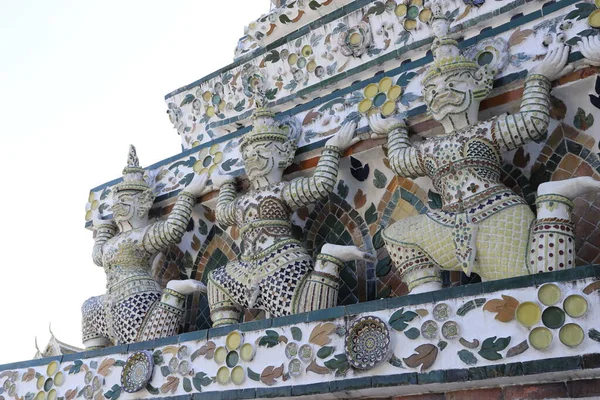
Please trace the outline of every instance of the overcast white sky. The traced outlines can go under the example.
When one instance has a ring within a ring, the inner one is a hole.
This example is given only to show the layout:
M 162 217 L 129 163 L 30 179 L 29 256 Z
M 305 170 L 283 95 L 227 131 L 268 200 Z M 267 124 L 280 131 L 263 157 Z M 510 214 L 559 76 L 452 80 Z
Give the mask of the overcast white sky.
M 35 353 L 34 336 L 43 347 L 49 338 L 48 322 L 59 340 L 80 346 L 80 306 L 84 300 L 105 291 L 105 273 L 91 262 L 92 233 L 84 228 L 84 209 L 90 188 L 119 177 L 125 164 L 129 143 L 135 144 L 143 167 L 180 152 L 180 139 L 168 120 L 164 94 L 196 80 L 231 62 L 237 39 L 243 35 L 243 27 L 269 9 L 269 0 L 188 1 L 130 0 L 0 0 L 0 207 L 2 218 L 0 277 L 0 364 L 31 358 Z

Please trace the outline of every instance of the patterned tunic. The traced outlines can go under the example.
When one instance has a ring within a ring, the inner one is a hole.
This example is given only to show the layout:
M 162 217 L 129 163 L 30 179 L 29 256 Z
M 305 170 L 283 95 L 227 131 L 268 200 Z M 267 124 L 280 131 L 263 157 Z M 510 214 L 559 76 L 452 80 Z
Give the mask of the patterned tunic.
M 293 237 L 290 218 L 294 209 L 324 198 L 333 190 L 336 181 L 340 152 L 337 147 L 326 146 L 312 177 L 298 178 L 288 182 L 280 182 L 259 190 L 253 190 L 237 198 L 234 182 L 226 182 L 221 188 L 217 205 L 216 215 L 219 223 L 238 226 L 242 240 L 242 253 L 238 261 L 230 263 L 213 271 L 209 278 L 209 301 L 211 298 L 211 287 L 216 288 L 240 306 L 266 309 L 274 317 L 291 314 L 295 310 L 297 289 L 308 273 L 313 270 L 313 260 L 301 243 Z M 253 290 L 259 292 L 256 298 L 252 296 Z M 249 303 L 249 298 L 253 298 L 253 304 Z M 211 301 L 211 310 L 215 308 Z
M 414 217 L 414 221 L 402 220 L 387 228 L 383 236 L 393 249 L 390 253 L 404 272 L 432 262 L 444 268 L 471 270 L 474 266 L 477 248 L 476 244 L 478 230 L 502 231 L 509 249 L 491 251 L 500 257 L 496 262 L 503 264 L 498 273 L 502 278 L 508 268 L 525 268 L 525 248 L 519 244 L 527 241 L 533 215 L 524 200 L 500 182 L 501 162 L 501 153 L 521 146 L 527 142 L 541 138 L 547 131 L 550 82 L 542 75 L 531 75 L 526 79 L 523 99 L 519 113 L 512 115 L 503 115 L 451 133 L 426 140 L 422 143 L 411 145 L 405 127 L 391 131 L 389 138 L 389 157 L 391 167 L 398 175 L 408 177 L 428 176 L 442 198 L 442 209 L 428 212 L 426 216 Z M 490 229 L 484 221 L 514 206 L 518 209 L 506 224 L 508 231 L 502 226 L 504 218 L 493 222 L 494 228 Z M 448 250 L 443 238 L 452 242 L 454 257 L 441 262 L 442 254 Z M 418 244 L 421 257 L 408 257 L 402 247 L 411 247 Z M 509 262 L 519 261 L 520 265 L 505 266 L 503 260 Z M 488 254 L 481 254 L 479 264 Z M 426 218 L 436 224 L 425 222 L 422 218 Z M 499 254 L 503 251 L 515 254 Z

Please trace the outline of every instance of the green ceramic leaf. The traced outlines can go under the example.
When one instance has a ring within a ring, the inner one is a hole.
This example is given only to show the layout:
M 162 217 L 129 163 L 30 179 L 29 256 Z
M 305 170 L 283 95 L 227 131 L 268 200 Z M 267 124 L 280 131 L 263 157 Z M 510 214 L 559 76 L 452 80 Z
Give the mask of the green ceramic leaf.
M 349 364 L 347 358 L 345 354 L 337 354 L 331 359 L 324 363 L 325 366 L 332 371 L 335 371 L 335 376 L 340 376 L 344 375 L 349 368 Z
M 592 114 L 591 113 L 586 115 L 585 111 L 580 107 L 579 107 L 574 118 L 574 122 L 573 123 L 575 127 L 584 131 L 588 129 L 592 126 L 594 122 L 594 118 Z
M 115 400 L 119 398 L 121 391 L 121 386 L 120 386 L 117 384 L 116 384 L 112 386 L 111 389 L 104 394 L 105 398 L 112 400 Z
M 270 100 L 274 100 L 277 94 L 278 90 L 278 88 L 273 88 L 268 90 L 267 90 L 265 94 L 265 97 Z
M 505 338 L 498 338 L 495 336 L 485 339 L 483 342 L 481 348 L 478 352 L 479 355 L 484 358 L 491 361 L 502 359 L 502 355 L 499 354 L 499 352 L 505 349 L 509 345 L 511 338 L 510 336 Z
M 469 351 L 464 349 L 457 352 L 457 353 L 461 361 L 468 365 L 473 365 L 477 364 L 477 358 Z
M 204 219 L 199 219 L 198 222 L 198 230 L 201 235 L 207 235 L 208 233 L 208 229 L 207 224 L 202 220 Z
M 309 7 L 313 10 L 316 10 L 322 6 L 319 2 L 315 0 L 311 0 L 309 3 Z
M 317 353 L 317 357 L 321 358 L 319 359 L 324 359 L 328 357 L 333 353 L 334 349 L 334 347 L 332 346 L 327 346 L 320 348 Z
M 405 312 L 403 307 L 392 314 L 388 322 L 390 326 L 394 329 L 398 331 L 402 331 L 409 325 L 407 324 L 419 315 L 414 312 L 410 311 Z
M 243 110 L 245 106 L 246 101 L 245 99 L 241 99 L 234 107 L 234 110 L 238 112 L 244 111 Z
M 121 367 L 125 366 L 125 361 L 121 360 L 117 360 L 116 362 L 115 360 L 114 366 Z
M 257 373 L 248 367 L 247 366 L 247 370 L 248 378 L 254 381 L 260 382 L 260 374 Z
M 378 218 L 378 214 L 375 206 L 372 202 L 371 205 L 367 210 L 365 213 L 365 222 L 369 225 L 377 221 Z
M 420 335 L 420 330 L 414 327 L 405 331 L 404 334 L 410 339 L 417 339 Z
M 387 178 L 384 173 L 377 169 L 374 170 L 374 174 L 373 185 L 377 188 L 382 189 L 386 187 L 387 179 Z
M 349 191 L 349 187 L 345 184 L 344 180 L 340 180 L 338 183 L 337 188 L 337 194 L 343 199 L 345 199 L 348 195 Z
M 192 384 L 189 378 L 185 377 L 183 379 L 183 389 L 187 392 L 191 392 L 192 390 Z
M 589 338 L 595 341 L 600 342 L 600 332 L 597 330 L 593 328 L 591 328 L 588 332 L 588 334 Z
M 162 373 L 163 377 L 167 377 L 171 372 L 170 368 L 167 366 L 162 366 L 160 370 L 161 370 L 161 375 Z
M 383 228 L 381 228 L 374 234 L 372 240 L 373 246 L 375 249 L 379 249 L 383 247 L 385 243 L 382 237 Z
M 448 343 L 446 341 L 442 340 L 440 340 L 437 345 L 440 351 L 442 351 L 447 347 Z
M 280 55 L 278 51 L 277 50 L 273 50 L 264 58 L 265 62 L 270 62 L 275 63 L 279 61 L 280 59 Z
M 291 330 L 292 336 L 295 341 L 301 341 L 302 339 L 302 332 L 300 328 L 296 327 L 292 327 Z
M 279 17 L 279 19 L 282 24 L 286 24 L 292 22 L 292 20 L 285 14 L 281 14 Z
M 180 107 L 182 107 L 190 103 L 195 100 L 195 96 L 192 94 L 187 94 L 184 98 L 180 104 Z
M 192 380 L 193 386 L 197 389 L 195 390 L 202 391 L 201 387 L 204 386 L 206 387 L 212 383 L 212 379 L 209 377 L 203 372 L 200 372 L 196 373 Z
M 68 374 L 76 374 L 80 372 L 81 367 L 83 364 L 84 363 L 80 360 L 75 360 L 73 364 L 70 368 Z
M 405 368 L 402 362 L 402 360 L 394 355 L 393 354 L 389 361 L 390 364 L 395 367 L 400 368 Z
M 272 330 L 266 330 L 266 335 L 261 337 L 259 341 L 259 346 L 265 346 L 269 348 L 276 346 L 279 342 L 279 334 L 276 332 Z
M 376 266 L 376 276 L 378 277 L 382 277 L 386 275 L 390 272 L 392 264 L 391 259 L 389 256 L 387 256 L 381 260 L 379 260 Z
M 390 287 L 386 285 L 377 292 L 377 297 L 378 299 L 387 298 L 389 297 L 391 293 L 391 289 Z
M 146 386 L 146 389 L 150 394 L 157 395 L 159 394 L 159 390 L 151 385 L 149 382 Z

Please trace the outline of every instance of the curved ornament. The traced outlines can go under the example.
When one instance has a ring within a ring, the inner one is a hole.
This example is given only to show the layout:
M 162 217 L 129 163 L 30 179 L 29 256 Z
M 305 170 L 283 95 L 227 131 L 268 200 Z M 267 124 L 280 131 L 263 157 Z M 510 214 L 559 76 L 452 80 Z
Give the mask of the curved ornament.
M 345 350 L 348 362 L 356 369 L 365 370 L 371 369 L 382 363 L 387 361 L 391 356 L 391 337 L 389 328 L 386 322 L 379 318 L 374 316 L 366 316 L 358 319 L 352 323 L 346 336 L 345 346 Z
M 466 51 L 465 56 L 474 61 L 479 67 L 487 66 L 490 70 L 494 70 L 496 74 L 502 71 L 508 64 L 510 55 L 508 42 L 501 38 L 490 38 L 482 41 L 471 47 Z
M 152 376 L 154 364 L 151 352 L 141 351 L 132 354 L 127 360 L 121 374 L 121 385 L 124 391 L 130 393 L 136 392 L 146 387 Z

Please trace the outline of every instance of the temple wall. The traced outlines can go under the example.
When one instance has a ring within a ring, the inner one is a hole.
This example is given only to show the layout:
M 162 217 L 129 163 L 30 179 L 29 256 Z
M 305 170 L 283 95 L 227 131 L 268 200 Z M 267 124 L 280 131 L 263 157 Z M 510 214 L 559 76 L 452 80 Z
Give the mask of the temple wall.
M 421 97 L 419 81 L 432 57 L 428 50 L 431 40 L 429 26 L 420 22 L 407 39 L 402 33 L 404 19 L 397 17 L 394 10 L 380 7 L 380 2 L 357 1 L 338 9 L 288 35 L 246 55 L 228 67 L 166 96 L 170 112 L 178 116 L 175 125 L 182 141 L 183 152 L 147 168 L 149 179 L 155 182 L 156 200 L 153 217 L 166 216 L 176 195 L 191 179 L 194 173 L 205 173 L 218 167 L 227 173 L 245 177 L 238 147 L 241 136 L 250 129 L 249 116 L 255 106 L 243 70 L 265 80 L 273 95 L 270 106 L 280 111 L 278 118 L 293 117 L 301 124 L 303 130 L 295 163 L 285 172 L 288 179 L 311 173 L 326 139 L 338 130 L 343 121 L 355 120 L 359 123 L 358 133 L 366 137 L 369 131 L 364 114 L 358 111 L 368 89 L 384 85 L 388 79 L 403 89 L 397 101 L 397 111 L 407 117 L 413 140 L 441 133 L 441 126 L 427 116 Z M 311 250 L 318 251 L 323 243 L 352 244 L 377 252 L 378 262 L 351 262 L 343 269 L 338 304 L 343 305 L 406 294 L 406 289 L 392 267 L 380 236 L 380 230 L 395 221 L 439 207 L 439 199 L 427 178 L 413 180 L 395 177 L 387 165 L 385 139 L 367 139 L 348 150 L 341 162 L 336 189 L 325 201 L 299 210 L 293 217 L 295 230 Z M 482 119 L 518 110 L 524 76 L 546 51 L 542 43 L 549 34 L 555 41 L 560 33 L 568 43 L 575 43 L 578 35 L 597 34 L 583 18 L 574 21 L 569 29 L 561 30 L 563 18 L 570 13 L 576 18 L 579 8 L 571 1 L 552 3 L 504 1 L 484 4 L 467 10 L 463 3 L 447 13 L 455 19 L 450 29 L 466 38 L 459 44 L 464 51 L 474 51 L 486 41 L 504 38 L 510 53 L 507 67 L 496 77 L 494 90 L 481 106 L 480 115 Z M 503 181 L 534 206 L 536 188 L 542 182 L 586 175 L 599 177 L 598 141 L 600 134 L 594 123 L 600 116 L 594 101 L 598 68 L 581 66 L 581 56 L 575 45 L 569 60 L 580 69 L 554 83 L 551 119 L 548 136 L 542 141 L 504 155 Z M 223 229 L 214 223 L 215 192 L 202 197 L 181 244 L 172 247 L 155 264 L 155 276 L 165 284 L 169 279 L 190 277 L 205 280 L 209 271 L 235 258 L 239 251 L 239 234 L 236 228 Z M 577 232 L 577 265 L 597 263 L 600 257 L 597 221 L 600 214 L 600 201 L 596 193 L 576 199 L 574 213 Z M 374 42 L 361 57 L 346 56 L 334 51 L 340 32 L 368 17 Z M 274 53 L 301 51 L 308 44 L 317 61 L 328 61 L 326 77 L 316 78 L 314 71 L 295 84 L 288 61 L 275 59 Z M 189 298 L 185 331 L 207 328 L 209 324 L 206 297 L 197 295 Z M 110 214 L 111 188 L 116 180 L 91 190 L 86 219 L 99 212 Z M 208 91 L 213 96 L 220 92 L 227 103 L 235 102 L 244 104 L 209 118 L 205 111 L 213 103 L 202 100 L 202 95 Z M 447 284 L 466 280 L 458 271 L 445 276 Z M 393 32 L 404 40 L 389 40 Z M 253 319 L 256 313 L 248 312 L 245 318 Z M 376 29 L 377 23 L 386 28 Z
M 381 230 L 396 221 L 440 208 L 441 202 L 430 180 L 397 178 L 389 168 L 385 139 L 371 138 L 365 115 L 390 111 L 405 117 L 414 143 L 444 131 L 426 112 L 419 81 L 433 59 L 429 48 L 434 37 L 426 21 L 431 12 L 424 2 L 316 0 L 291 2 L 252 23 L 237 49 L 234 63 L 165 96 L 167 111 L 182 144 L 182 152 L 145 168 L 157 196 L 150 218 L 164 218 L 171 211 L 175 197 L 197 174 L 212 173 L 218 168 L 239 178 L 239 190 L 248 189 L 239 148 L 241 137 L 250 131 L 255 89 L 260 82 L 266 86 L 266 98 L 279 119 L 294 118 L 303 129 L 294 163 L 285 172 L 286 179 L 312 174 L 326 140 L 345 122 L 356 121 L 362 141 L 344 152 L 335 189 L 325 200 L 297 210 L 292 219 L 295 233 L 315 255 L 324 243 L 353 244 L 377 254 L 376 262 L 347 262 L 341 272 L 338 307 L 275 319 L 264 319 L 264 314 L 248 309 L 241 324 L 211 329 L 206 296 L 189 295 L 182 335 L 152 341 L 0 366 L 0 398 L 112 398 L 324 398 L 450 399 L 467 398 L 597 397 L 600 365 L 599 266 L 585 266 L 600 263 L 600 195 L 594 194 L 575 199 L 577 268 L 483 283 L 457 272 L 443 274 L 446 290 L 408 296 L 383 244 Z M 492 93 L 480 106 L 480 120 L 518 111 L 525 77 L 547 51 L 545 43 L 563 41 L 573 46 L 568 62 L 577 69 L 553 83 L 549 133 L 540 141 L 503 155 L 503 182 L 534 206 L 537 188 L 543 182 L 581 176 L 599 177 L 600 69 L 584 65 L 577 38 L 600 34 L 587 23 L 587 16 L 598 9 L 594 4 L 569 0 L 559 2 L 470 0 L 445 3 L 446 14 L 462 51 L 478 59 L 491 47 L 504 48 L 507 66 L 496 76 Z M 224 228 L 215 223 L 216 191 L 208 192 L 200 198 L 183 239 L 155 260 L 152 273 L 163 286 L 172 278 L 206 280 L 210 271 L 238 258 L 241 233 L 235 228 Z M 369 318 L 386 333 L 391 359 L 364 369 L 348 360 L 357 352 L 347 347 L 361 318 Z M 132 366 L 132 353 L 148 349 L 155 365 L 147 386 L 130 395 L 120 374 Z M 96 216 L 109 217 L 115 179 L 91 190 L 86 208 L 87 228 Z M 256 353 L 245 360 L 215 360 L 217 351 L 241 355 L 241 348 L 226 348 L 227 336 L 240 334 Z M 551 321 L 527 321 L 533 306 L 534 313 L 549 310 L 564 318 L 561 327 L 535 331 Z M 557 287 L 561 297 L 554 306 L 540 306 L 541 296 L 551 282 Z M 580 316 L 567 311 L 567 297 L 587 306 Z M 550 342 L 542 351 L 532 344 L 549 330 Z M 562 326 L 584 336 L 577 344 Z M 228 381 L 234 369 L 241 371 L 241 382 Z
M 560 271 L 463 286 L 440 291 L 399 297 L 192 332 L 167 338 L 0 366 L 0 395 L 6 399 L 149 399 L 237 399 L 274 398 L 423 400 L 466 399 L 490 399 L 593 398 L 599 395 L 598 378 L 600 374 L 600 280 L 600 266 L 587 266 Z M 577 325 L 584 336 L 567 335 L 562 329 L 551 329 L 550 345 L 541 351 L 535 347 L 535 328 L 542 326 L 542 321 L 534 321 L 530 313 L 532 304 L 548 301 L 548 288 L 560 294 L 555 308 L 564 314 L 564 327 Z M 586 310 L 572 308 L 568 299 L 574 296 L 587 302 Z M 377 337 L 375 346 L 369 346 L 360 338 Z M 132 393 L 126 391 L 139 384 L 139 390 Z

